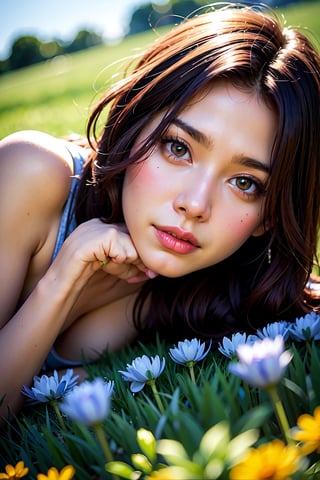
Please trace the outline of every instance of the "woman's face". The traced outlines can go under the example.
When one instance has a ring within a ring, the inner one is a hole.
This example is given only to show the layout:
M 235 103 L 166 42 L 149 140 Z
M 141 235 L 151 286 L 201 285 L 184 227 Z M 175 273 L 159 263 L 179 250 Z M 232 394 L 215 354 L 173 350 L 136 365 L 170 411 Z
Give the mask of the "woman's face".
M 230 256 L 251 236 L 261 235 L 263 231 L 263 212 L 265 191 L 269 176 L 271 152 L 276 132 L 276 116 L 255 93 L 237 89 L 228 82 L 219 79 L 208 92 L 189 104 L 172 123 L 152 152 L 143 162 L 130 166 L 126 172 L 123 190 L 123 209 L 126 224 L 139 255 L 146 266 L 159 274 L 170 277 L 177 277 L 215 264 Z M 152 132 L 163 116 L 159 113 L 141 133 L 135 144 L 134 149 Z

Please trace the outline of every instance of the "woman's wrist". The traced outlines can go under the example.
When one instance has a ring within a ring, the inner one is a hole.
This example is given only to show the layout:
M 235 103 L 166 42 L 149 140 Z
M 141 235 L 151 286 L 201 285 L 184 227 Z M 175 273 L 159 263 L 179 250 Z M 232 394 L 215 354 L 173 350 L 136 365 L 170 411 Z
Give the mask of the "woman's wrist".
M 87 280 L 80 278 L 73 278 L 68 273 L 67 268 L 56 268 L 53 264 L 51 266 L 43 277 L 39 280 L 36 290 L 45 301 L 51 300 L 49 301 L 55 304 L 60 303 L 66 306 L 72 306 L 75 302 L 84 286 L 87 282 Z

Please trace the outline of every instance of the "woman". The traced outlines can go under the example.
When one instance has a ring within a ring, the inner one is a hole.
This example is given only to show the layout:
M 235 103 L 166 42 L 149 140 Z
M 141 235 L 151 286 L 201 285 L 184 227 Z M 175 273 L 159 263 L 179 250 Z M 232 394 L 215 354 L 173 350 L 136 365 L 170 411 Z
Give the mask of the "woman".
M 320 65 L 318 53 L 303 34 L 290 29 L 283 29 L 276 19 L 248 7 L 233 6 L 188 19 L 159 40 L 145 53 L 130 74 L 107 92 L 91 114 L 88 125 L 91 151 L 38 132 L 24 132 L 11 135 L 1 142 L 1 277 L 0 391 L 5 395 L 1 413 L 16 412 L 21 405 L 20 390 L 44 365 L 49 368 L 78 365 L 83 356 L 93 361 L 105 347 L 113 351 L 137 338 L 149 340 L 157 333 L 170 340 L 194 336 L 216 340 L 233 331 L 251 331 L 277 319 L 291 320 L 312 308 L 305 289 L 315 258 L 320 199 L 319 156 L 319 135 Z M 106 116 L 102 133 L 96 133 L 97 125 Z

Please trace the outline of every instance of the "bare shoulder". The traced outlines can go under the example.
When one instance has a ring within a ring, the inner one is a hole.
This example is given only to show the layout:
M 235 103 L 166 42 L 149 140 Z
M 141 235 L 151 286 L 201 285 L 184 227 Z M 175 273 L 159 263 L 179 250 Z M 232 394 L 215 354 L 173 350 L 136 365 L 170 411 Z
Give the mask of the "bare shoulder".
M 29 199 L 31 203 L 36 202 L 38 210 L 43 196 L 44 198 L 46 207 L 50 209 L 50 205 L 55 208 L 64 203 L 70 187 L 71 177 L 73 173 L 73 162 L 70 154 L 61 140 L 42 132 L 34 131 L 23 131 L 12 134 L 0 141 L 0 191 L 5 191 L 9 182 L 11 186 L 10 191 L 14 194 L 25 200 Z
M 33 131 L 25 131 L 10 135 L 0 142 L 0 200 L 2 207 L 0 214 L 0 220 L 8 239 L 16 232 L 23 230 L 26 242 L 29 236 L 30 246 L 43 242 L 47 236 L 52 224 L 59 220 L 64 205 L 69 193 L 73 170 L 73 159 L 62 141 L 44 133 Z
M 10 135 L 1 140 L 0 145 L 0 168 L 5 170 L 6 166 L 10 166 L 10 170 L 17 168 L 24 173 L 40 174 L 59 175 L 63 177 L 72 174 L 73 165 L 71 156 L 61 140 L 54 137 L 43 132 L 35 131 L 21 131 Z
M 2 235 L 0 235 L 0 282 L 3 286 L 0 293 L 0 302 L 4 317 L 0 314 L 0 325 L 8 319 L 14 310 L 23 290 L 31 268 L 33 272 L 33 282 L 44 272 L 50 259 L 62 210 L 69 193 L 73 168 L 71 155 L 65 147 L 62 141 L 44 133 L 32 131 L 25 131 L 10 135 L 0 141 L 0 220 Z

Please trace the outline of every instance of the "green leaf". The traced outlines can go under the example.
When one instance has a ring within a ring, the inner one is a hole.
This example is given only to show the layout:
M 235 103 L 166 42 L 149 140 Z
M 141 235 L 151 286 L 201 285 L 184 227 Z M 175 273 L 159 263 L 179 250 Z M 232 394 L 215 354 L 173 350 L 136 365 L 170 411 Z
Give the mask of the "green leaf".
M 51 432 L 47 431 L 44 427 L 43 432 L 44 436 L 47 442 L 48 448 L 52 457 L 54 464 L 55 465 L 59 467 L 59 466 L 64 464 L 64 452 L 65 448 L 63 444 L 63 443 L 53 436 Z
M 319 346 L 314 341 L 311 348 L 310 373 L 310 377 L 312 385 L 313 392 L 312 407 L 314 408 L 318 405 L 320 405 L 320 378 L 319 374 L 320 370 L 320 359 Z
M 235 428 L 241 433 L 252 429 L 260 428 L 262 425 L 269 417 L 273 411 L 271 404 L 264 404 L 259 406 L 251 408 L 249 411 L 244 413 L 235 424 Z

